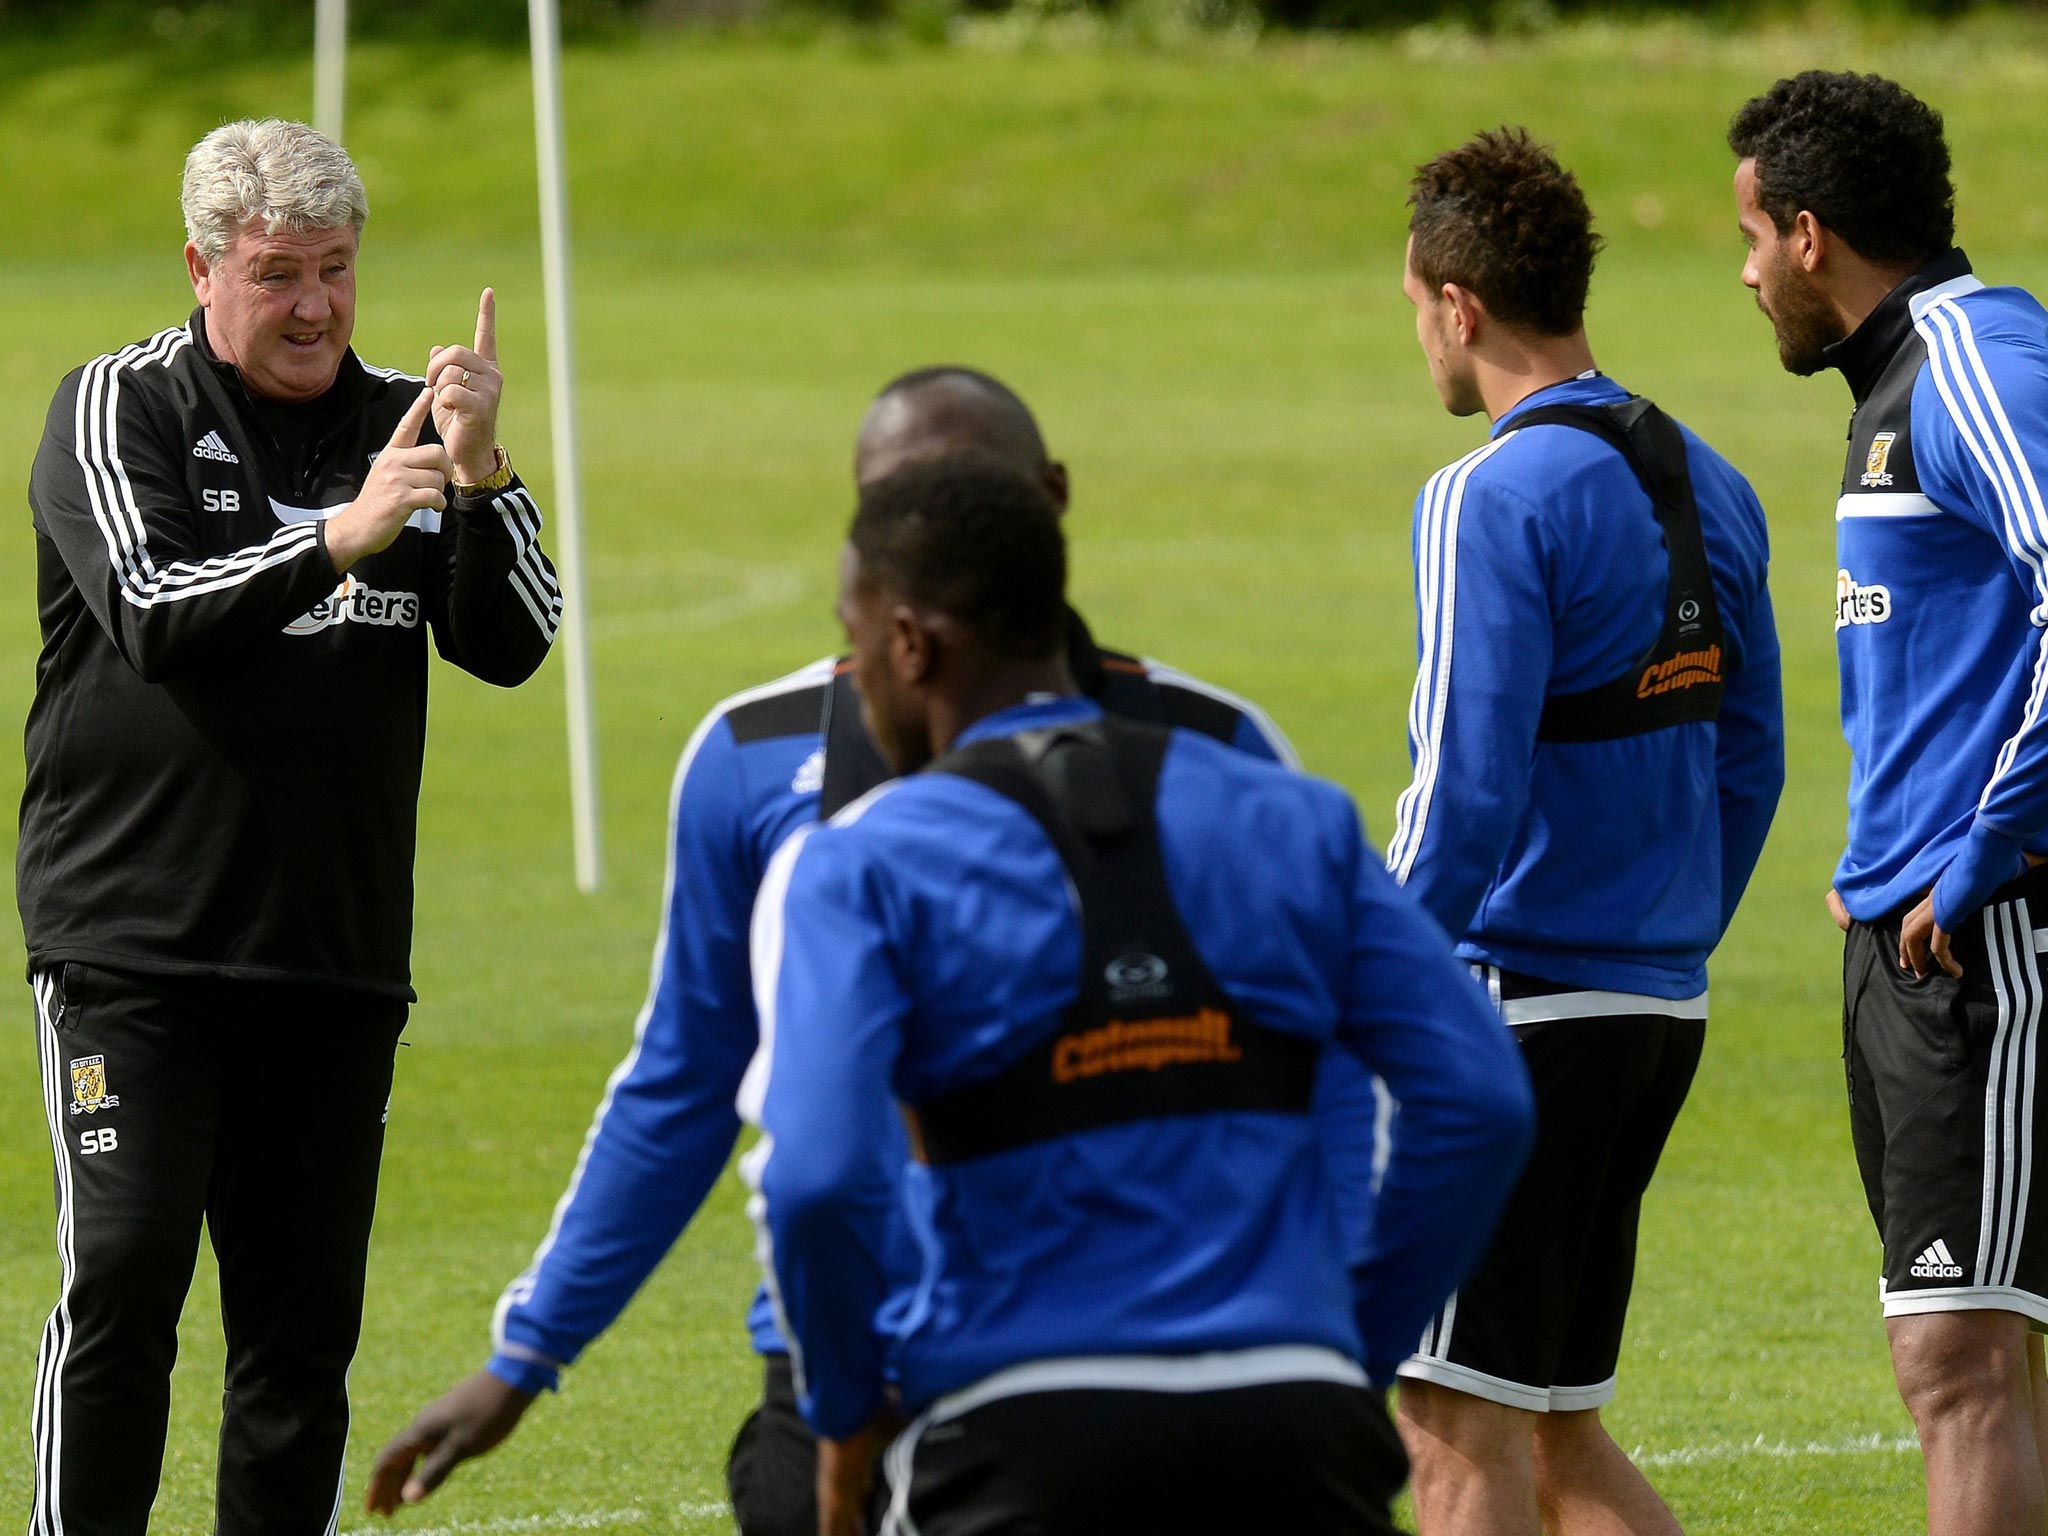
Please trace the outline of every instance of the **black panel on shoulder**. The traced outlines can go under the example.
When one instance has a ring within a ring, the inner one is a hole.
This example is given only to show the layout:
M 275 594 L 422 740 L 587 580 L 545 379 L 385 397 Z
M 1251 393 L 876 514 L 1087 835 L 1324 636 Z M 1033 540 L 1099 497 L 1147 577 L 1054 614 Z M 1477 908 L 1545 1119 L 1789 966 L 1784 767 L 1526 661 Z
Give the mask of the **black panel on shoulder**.
M 1206 735 L 1226 744 L 1234 744 L 1244 713 L 1236 706 L 1202 691 L 1167 681 L 1156 683 L 1167 724 Z
M 1911 440 L 1911 410 L 1914 388 L 1929 358 L 1925 339 L 1916 332 L 1906 339 L 1852 415 L 1842 488 L 1844 495 L 1918 493 L 1920 488 Z
M 821 717 L 816 724 L 824 742 L 825 758 L 819 808 L 820 820 L 827 820 L 895 775 L 865 727 L 861 698 L 850 668 L 843 663 L 821 695 Z
M 825 684 L 819 683 L 797 687 L 738 705 L 727 712 L 726 719 L 736 742 L 743 745 L 776 738 L 818 734 Z

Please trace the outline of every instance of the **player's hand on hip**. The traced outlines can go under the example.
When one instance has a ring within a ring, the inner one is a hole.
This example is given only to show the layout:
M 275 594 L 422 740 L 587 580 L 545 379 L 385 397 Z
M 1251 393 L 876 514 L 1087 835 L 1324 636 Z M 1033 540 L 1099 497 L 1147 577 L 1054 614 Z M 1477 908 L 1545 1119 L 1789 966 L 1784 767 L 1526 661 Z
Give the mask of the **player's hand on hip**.
M 1826 905 L 1832 919 L 1840 931 L 1847 933 L 1851 925 L 1851 918 L 1837 891 L 1831 887 L 1826 894 Z
M 820 1536 L 868 1536 L 867 1516 L 873 1494 L 876 1464 L 882 1452 L 903 1425 L 903 1417 L 887 1407 L 843 1442 L 820 1438 L 816 1493 L 818 1503 Z
M 445 487 L 453 472 L 450 454 L 441 444 L 420 445 L 418 438 L 432 404 L 432 392 L 424 388 L 399 422 L 384 450 L 380 451 L 356 499 L 329 520 L 326 535 L 327 551 L 338 573 L 345 573 L 357 560 L 389 547 L 414 513 L 424 509 L 440 510 L 446 507 Z
M 472 485 L 487 479 L 497 468 L 497 423 L 503 381 L 497 362 L 494 291 L 486 287 L 481 294 L 473 346 L 437 346 L 431 349 L 427 373 L 436 427 L 452 458 L 458 482 Z
M 419 1503 L 437 1489 L 459 1463 L 493 1449 L 511 1434 L 535 1396 L 501 1381 L 488 1371 L 479 1371 L 421 1410 L 410 1425 L 387 1444 L 374 1461 L 365 1498 L 366 1510 L 390 1516 L 403 1504 Z
M 1899 953 L 1900 966 L 1918 978 L 1928 975 L 1931 965 L 1937 965 L 1951 977 L 1961 978 L 1963 970 L 1952 954 L 1950 936 L 1939 926 L 1934 917 L 1931 891 L 1908 914 L 1902 923 Z

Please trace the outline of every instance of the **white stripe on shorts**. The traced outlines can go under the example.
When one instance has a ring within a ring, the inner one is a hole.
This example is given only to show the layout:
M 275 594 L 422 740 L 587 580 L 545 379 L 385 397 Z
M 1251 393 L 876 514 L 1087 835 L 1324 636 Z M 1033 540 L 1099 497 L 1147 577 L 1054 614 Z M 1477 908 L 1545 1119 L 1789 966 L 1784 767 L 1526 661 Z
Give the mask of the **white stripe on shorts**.
M 1991 1050 L 1984 1111 L 1984 1190 L 1974 1280 L 1977 1287 L 2006 1290 L 2014 1285 L 2024 1233 L 2031 1183 L 2036 1061 L 2043 991 L 2026 903 L 2012 900 L 1984 911 L 1987 955 L 1998 1006 L 1998 1023 Z

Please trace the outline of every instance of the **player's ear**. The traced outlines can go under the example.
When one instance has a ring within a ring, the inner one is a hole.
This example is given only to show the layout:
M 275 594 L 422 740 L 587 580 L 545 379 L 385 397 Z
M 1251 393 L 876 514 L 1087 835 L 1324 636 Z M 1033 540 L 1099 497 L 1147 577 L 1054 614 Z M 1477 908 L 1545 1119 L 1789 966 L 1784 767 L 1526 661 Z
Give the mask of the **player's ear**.
M 1041 483 L 1058 514 L 1063 516 L 1069 507 L 1070 489 L 1068 470 L 1063 462 L 1048 460 L 1041 474 Z
M 1810 211 L 1800 210 L 1785 238 L 1791 256 L 1808 275 L 1815 273 L 1827 256 L 1830 237 L 1826 229 Z
M 936 664 L 936 637 L 908 604 L 898 604 L 890 612 L 888 653 L 891 669 L 898 682 L 906 684 L 921 684 L 927 680 Z
M 210 264 L 194 244 L 188 242 L 184 249 L 190 280 L 197 300 L 203 307 L 210 303 L 211 277 Z
M 1444 284 L 1442 292 L 1451 314 L 1452 328 L 1460 344 L 1469 347 L 1476 339 L 1485 313 L 1483 304 L 1472 291 L 1458 284 Z

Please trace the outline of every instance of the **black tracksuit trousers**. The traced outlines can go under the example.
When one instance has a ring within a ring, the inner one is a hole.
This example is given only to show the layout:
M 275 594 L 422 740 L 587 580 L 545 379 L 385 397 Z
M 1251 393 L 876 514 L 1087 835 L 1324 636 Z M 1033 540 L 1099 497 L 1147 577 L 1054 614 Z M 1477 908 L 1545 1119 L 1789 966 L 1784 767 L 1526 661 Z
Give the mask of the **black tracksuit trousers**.
M 217 1488 L 217 1536 L 323 1536 L 338 1511 L 348 1418 L 346 1375 L 359 1335 L 366 1258 L 395 1050 L 407 1003 L 352 990 L 284 983 L 131 975 L 68 962 L 33 976 L 46 1112 L 53 1144 L 61 1291 L 39 1347 L 32 1425 L 36 1477 L 31 1536 L 141 1536 L 161 1473 L 178 1319 L 190 1284 L 203 1221 L 218 1257 L 226 1358 Z

